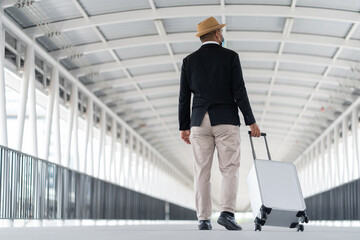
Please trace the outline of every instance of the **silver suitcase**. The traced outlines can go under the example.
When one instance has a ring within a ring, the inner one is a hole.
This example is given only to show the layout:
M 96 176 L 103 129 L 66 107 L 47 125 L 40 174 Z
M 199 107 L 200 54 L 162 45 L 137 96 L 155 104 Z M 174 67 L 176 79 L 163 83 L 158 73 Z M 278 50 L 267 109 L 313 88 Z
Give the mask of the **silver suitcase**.
M 272 162 L 266 138 L 266 133 L 261 134 L 264 138 L 269 160 L 265 160 L 257 159 L 255 152 L 251 135 L 251 131 L 249 131 L 250 142 L 254 159 L 254 163 L 248 175 L 247 180 L 252 211 L 253 212 L 255 227 L 255 231 L 261 231 L 263 225 L 275 226 L 295 228 L 299 231 L 303 231 L 304 227 L 301 223 L 308 223 L 309 219 L 306 213 L 306 208 L 295 165 L 287 162 L 273 161 Z

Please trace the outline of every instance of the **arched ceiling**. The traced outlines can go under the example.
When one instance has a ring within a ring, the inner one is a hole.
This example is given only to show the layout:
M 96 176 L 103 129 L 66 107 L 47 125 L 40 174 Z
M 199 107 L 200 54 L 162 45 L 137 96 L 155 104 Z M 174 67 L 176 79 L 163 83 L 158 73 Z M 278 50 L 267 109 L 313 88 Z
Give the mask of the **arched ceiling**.
M 273 159 L 281 161 L 293 161 L 343 111 L 359 96 L 360 26 L 360 2 L 356 0 L 270 0 L 121 0 L 42 0 L 23 6 L 15 1 L 4 0 L 2 4 L 3 11 L 26 33 L 33 38 L 85 85 L 174 164 L 191 178 L 193 174 L 193 165 L 191 147 L 182 142 L 179 137 L 177 109 L 181 63 L 183 58 L 201 46 L 199 39 L 195 37 L 197 23 L 212 15 L 220 22 L 227 24 L 223 31 L 227 47 L 239 53 L 248 93 L 256 119 L 262 131 L 267 132 L 269 144 Z M 241 179 L 238 197 L 238 211 L 250 210 L 246 184 L 246 177 L 252 162 L 246 127 L 242 124 L 242 162 L 240 170 Z M 218 170 L 216 153 L 212 177 L 214 209 L 218 209 L 221 177 Z M 259 139 L 255 144 L 263 158 L 266 154 Z

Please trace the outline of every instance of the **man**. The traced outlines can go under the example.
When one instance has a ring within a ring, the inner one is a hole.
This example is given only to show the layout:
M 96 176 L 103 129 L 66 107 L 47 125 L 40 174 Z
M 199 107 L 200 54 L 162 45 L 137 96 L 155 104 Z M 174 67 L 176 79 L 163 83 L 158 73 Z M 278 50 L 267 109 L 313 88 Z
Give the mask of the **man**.
M 253 137 L 260 137 L 260 130 L 256 123 L 248 98 L 243 78 L 238 53 L 221 46 L 225 41 L 221 31 L 225 24 L 219 24 L 215 18 L 211 17 L 197 24 L 197 35 L 203 44 L 199 49 L 184 58 L 181 71 L 178 115 L 179 119 L 179 127 L 181 137 L 187 144 L 191 144 L 194 156 L 194 181 L 196 206 L 199 223 L 198 228 L 202 230 L 212 230 L 210 220 L 212 213 L 210 176 L 214 150 L 216 146 L 218 154 L 219 166 L 222 176 L 221 196 L 220 203 L 222 211 L 217 222 L 229 230 L 239 230 L 243 229 L 236 222 L 234 216 L 236 205 L 240 159 L 240 121 L 238 113 L 238 107 L 244 116 L 245 124 L 250 126 Z M 192 114 L 190 118 L 190 111 L 191 91 L 194 95 L 193 99 Z

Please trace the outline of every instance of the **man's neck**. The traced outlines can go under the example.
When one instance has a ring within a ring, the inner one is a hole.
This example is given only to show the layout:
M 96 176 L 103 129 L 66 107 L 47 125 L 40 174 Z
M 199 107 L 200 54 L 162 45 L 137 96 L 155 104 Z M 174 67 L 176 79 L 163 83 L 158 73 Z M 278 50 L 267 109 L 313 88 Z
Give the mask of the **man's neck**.
M 218 44 L 219 46 L 219 43 L 213 40 L 208 40 L 210 41 L 206 41 L 202 43 L 203 45 L 206 44 Z

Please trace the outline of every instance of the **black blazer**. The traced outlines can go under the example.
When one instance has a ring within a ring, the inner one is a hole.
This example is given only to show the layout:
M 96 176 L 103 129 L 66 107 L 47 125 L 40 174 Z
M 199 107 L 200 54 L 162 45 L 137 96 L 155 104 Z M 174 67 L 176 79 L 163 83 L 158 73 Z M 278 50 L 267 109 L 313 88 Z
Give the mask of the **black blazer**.
M 255 123 L 255 119 L 249 102 L 243 78 L 242 71 L 238 54 L 231 50 L 214 43 L 209 43 L 203 45 L 196 51 L 184 58 L 181 70 L 179 100 L 178 112 L 179 124 L 179 130 L 187 130 L 194 126 L 200 126 L 205 113 L 208 111 L 211 123 L 211 126 L 222 124 L 240 125 L 240 121 L 238 113 L 238 106 L 244 116 L 245 124 L 248 125 Z M 194 95 L 193 99 L 192 114 L 190 118 L 190 111 L 191 91 Z

